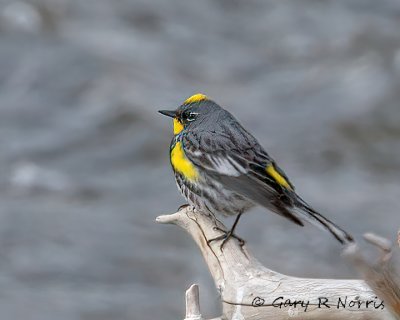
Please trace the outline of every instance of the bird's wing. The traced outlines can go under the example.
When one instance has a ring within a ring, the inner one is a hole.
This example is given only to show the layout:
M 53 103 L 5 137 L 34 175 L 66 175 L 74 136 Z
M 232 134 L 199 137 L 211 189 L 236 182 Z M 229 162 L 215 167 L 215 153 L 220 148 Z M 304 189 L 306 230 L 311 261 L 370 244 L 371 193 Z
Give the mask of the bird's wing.
M 252 201 L 270 209 L 282 215 L 298 224 L 303 225 L 301 221 L 285 207 L 293 205 L 290 195 L 294 192 L 294 188 L 285 174 L 275 163 L 252 136 L 245 131 L 241 137 L 232 138 L 232 135 L 217 133 L 202 132 L 201 136 L 194 133 L 188 133 L 183 140 L 185 153 L 189 160 L 197 166 L 202 171 L 214 179 L 218 181 L 227 188 L 246 197 Z
M 204 132 L 200 136 L 189 132 L 183 139 L 185 153 L 189 160 L 202 170 L 205 170 L 208 174 L 225 176 L 230 177 L 240 177 L 244 175 L 260 183 L 265 184 L 277 192 L 282 191 L 294 191 L 294 187 L 291 183 L 286 175 L 260 145 L 255 138 L 251 136 L 242 138 L 241 141 L 234 141 L 232 136 L 219 133 L 215 134 L 208 132 Z

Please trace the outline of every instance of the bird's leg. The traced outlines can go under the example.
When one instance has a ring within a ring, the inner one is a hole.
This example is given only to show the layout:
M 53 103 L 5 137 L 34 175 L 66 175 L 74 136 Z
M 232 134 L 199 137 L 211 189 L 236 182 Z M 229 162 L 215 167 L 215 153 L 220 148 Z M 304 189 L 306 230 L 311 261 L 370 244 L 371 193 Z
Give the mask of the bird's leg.
M 228 231 L 222 229 L 217 226 L 214 227 L 214 229 L 220 231 L 224 233 L 224 234 L 215 238 L 209 240 L 206 242 L 210 243 L 214 241 L 221 240 L 223 240 L 221 244 L 220 249 L 222 250 L 227 241 L 232 237 L 238 240 L 241 247 L 245 244 L 245 241 L 241 238 L 234 234 L 234 231 L 237 225 L 242 214 L 241 212 L 240 214 L 238 214 L 231 229 Z

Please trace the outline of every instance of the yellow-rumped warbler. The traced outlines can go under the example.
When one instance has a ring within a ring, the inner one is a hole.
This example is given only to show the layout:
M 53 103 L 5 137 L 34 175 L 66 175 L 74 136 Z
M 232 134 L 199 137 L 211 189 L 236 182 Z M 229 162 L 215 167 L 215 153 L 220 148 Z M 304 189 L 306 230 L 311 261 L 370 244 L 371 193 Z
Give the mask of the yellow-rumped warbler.
M 350 235 L 309 206 L 295 191 L 294 187 L 285 174 L 257 141 L 232 115 L 217 104 L 202 94 L 196 94 L 185 100 L 183 104 L 173 111 L 164 110 L 158 111 L 162 114 L 173 118 L 173 125 L 174 137 L 170 146 L 170 159 L 178 187 L 190 205 L 201 211 L 226 215 L 235 215 L 236 219 L 230 231 L 223 236 L 211 240 L 223 240 L 221 248 L 231 236 L 237 237 L 233 233 L 242 213 L 255 205 L 260 205 L 287 218 L 302 227 L 304 219 L 331 232 L 334 237 L 343 244 L 354 241 Z

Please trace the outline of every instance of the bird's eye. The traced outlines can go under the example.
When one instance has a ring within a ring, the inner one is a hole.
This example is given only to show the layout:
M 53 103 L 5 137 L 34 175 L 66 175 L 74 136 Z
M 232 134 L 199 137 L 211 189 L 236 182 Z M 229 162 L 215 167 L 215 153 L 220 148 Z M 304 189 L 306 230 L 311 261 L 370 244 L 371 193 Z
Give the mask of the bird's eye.
M 182 114 L 183 117 L 182 117 L 184 121 L 190 122 L 194 120 L 195 120 L 195 119 L 197 115 L 197 113 L 193 112 L 186 112 Z

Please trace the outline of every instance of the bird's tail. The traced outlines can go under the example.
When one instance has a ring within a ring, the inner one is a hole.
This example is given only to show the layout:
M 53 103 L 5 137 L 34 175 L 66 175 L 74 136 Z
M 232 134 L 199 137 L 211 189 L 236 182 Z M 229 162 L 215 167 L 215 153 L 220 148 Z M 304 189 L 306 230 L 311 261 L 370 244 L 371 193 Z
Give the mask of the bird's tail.
M 335 224 L 320 214 L 308 205 L 304 200 L 297 196 L 296 206 L 298 210 L 296 210 L 301 216 L 304 220 L 308 221 L 314 225 L 318 227 L 328 231 L 342 244 L 348 244 L 354 241 L 353 237 L 345 231 Z

